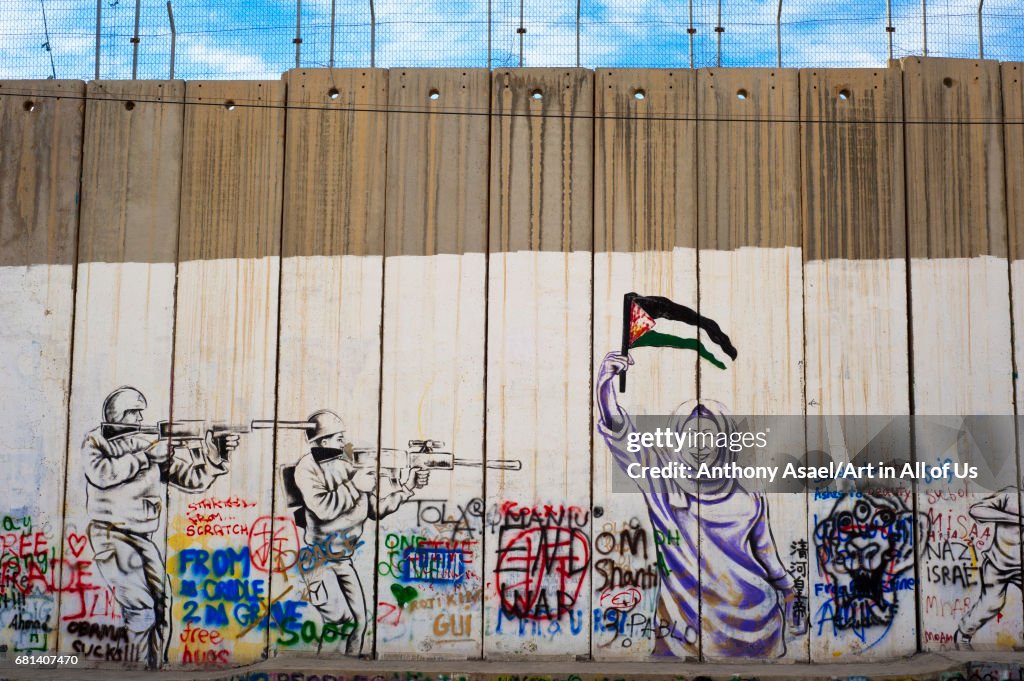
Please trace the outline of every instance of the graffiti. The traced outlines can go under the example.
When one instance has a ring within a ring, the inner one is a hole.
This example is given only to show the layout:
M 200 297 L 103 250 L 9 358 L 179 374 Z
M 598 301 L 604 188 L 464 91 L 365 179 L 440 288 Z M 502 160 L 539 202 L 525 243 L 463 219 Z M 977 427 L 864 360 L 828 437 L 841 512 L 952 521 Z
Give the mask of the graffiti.
M 179 635 L 179 640 L 183 645 L 182 662 L 186 664 L 228 664 L 230 651 L 226 649 L 216 650 L 215 647 L 221 645 L 224 640 L 222 634 L 216 630 L 209 630 L 199 627 L 194 627 L 190 621 Z
M 467 566 L 473 555 L 460 548 L 451 548 L 439 546 L 424 545 L 407 548 L 403 556 L 404 569 L 401 576 L 404 581 L 420 581 L 424 582 L 456 585 L 461 584 L 467 573 Z
M 28 596 L 19 595 L 20 601 L 16 608 L 12 608 L 13 616 L 3 626 L 8 632 L 13 632 L 12 640 L 14 652 L 26 652 L 45 651 L 49 649 L 50 634 L 54 631 L 51 623 L 55 608 L 55 602 L 44 594 L 36 593 Z
M 465 504 L 454 503 L 447 500 L 416 500 L 416 525 L 421 528 L 432 527 L 437 534 L 441 536 L 447 535 L 450 540 L 458 540 L 462 534 L 469 540 L 475 539 L 475 531 L 474 526 L 480 524 L 484 516 L 484 501 L 479 498 L 474 498 Z
M 429 481 L 429 460 L 422 466 L 390 467 L 391 490 L 378 495 L 377 460 L 374 451 L 356 449 L 346 440 L 346 426 L 338 415 L 328 409 L 314 412 L 305 422 L 299 422 L 307 433 L 308 450 L 295 465 L 281 470 L 287 502 L 299 526 L 303 528 L 305 548 L 299 551 L 299 560 L 309 599 L 326 623 L 332 624 L 340 631 L 351 632 L 344 638 L 346 655 L 361 655 L 369 617 L 363 587 L 351 558 L 362 543 L 361 535 L 367 519 L 379 520 L 395 512 Z M 415 455 L 429 458 L 431 442 L 423 441 Z M 417 458 L 413 463 L 424 463 Z
M 252 524 L 248 534 L 248 548 L 254 569 L 259 571 L 270 570 L 276 573 L 284 573 L 295 564 L 300 554 L 298 534 L 294 521 L 290 518 L 262 516 Z
M 251 562 L 248 546 L 237 550 L 229 547 L 210 552 L 202 549 L 184 549 L 178 554 L 179 582 L 177 595 L 183 598 L 183 622 L 187 625 L 202 625 L 206 627 L 227 627 L 233 620 L 237 625 L 245 626 L 250 623 L 253 609 L 259 609 L 266 594 L 267 584 L 264 578 L 251 578 Z
M 405 582 L 416 581 L 440 584 L 461 585 L 466 577 L 472 574 L 468 566 L 472 563 L 473 552 L 478 542 L 470 540 L 425 539 L 421 536 L 407 536 L 390 533 L 385 536 L 384 547 L 387 551 L 387 559 L 378 563 L 378 575 L 395 577 Z
M 311 571 L 331 561 L 351 558 L 359 548 L 366 544 L 359 534 L 353 534 L 351 528 L 345 528 L 326 537 L 322 541 L 309 543 L 298 550 L 298 562 L 300 569 L 303 573 Z
M 416 599 L 419 594 L 415 587 L 398 584 L 391 584 L 391 591 L 396 600 L 399 608 L 403 608 L 409 603 Z
M 471 589 L 464 587 L 454 590 L 448 590 L 433 595 L 425 594 L 419 594 L 417 598 L 405 605 L 405 610 L 411 612 L 422 609 L 449 611 L 474 605 L 479 602 L 482 594 L 482 588 Z
M 951 510 L 944 513 L 937 511 L 933 508 L 928 508 L 928 515 L 930 526 L 928 537 L 932 541 L 942 541 L 946 540 L 957 541 L 974 546 L 987 544 L 991 540 L 992 528 L 987 526 L 983 522 L 980 527 L 978 522 L 968 514 L 954 514 Z
M 912 569 L 914 560 L 914 534 L 917 529 L 922 537 L 927 533 L 922 515 L 922 527 L 916 528 L 914 516 L 898 496 L 881 497 L 870 494 L 845 495 L 837 501 L 828 516 L 816 523 L 814 536 L 817 547 L 817 556 L 826 584 L 815 586 L 816 592 L 828 595 L 817 616 L 820 634 L 826 623 L 831 623 L 833 630 L 851 630 L 863 641 L 867 640 L 867 629 L 880 626 L 886 628 L 892 624 L 899 605 L 898 592 L 913 589 L 915 585 L 912 577 L 900 577 Z
M 284 627 L 284 632 L 278 639 L 279 645 L 286 647 L 294 646 L 300 643 L 305 644 L 332 644 L 338 641 L 346 640 L 356 630 L 356 622 L 348 622 L 341 626 L 329 622 L 324 624 L 322 628 L 318 628 L 317 624 L 311 620 L 302 621 L 299 631 L 295 631 L 293 627 Z
M 929 544 L 925 546 L 924 555 L 933 561 L 928 563 L 924 566 L 926 582 L 946 586 L 957 586 L 964 589 L 972 588 L 978 585 L 981 566 L 973 564 L 974 556 L 973 546 L 966 543 L 948 540 L 943 540 L 934 547 Z
M 379 562 L 377 568 L 378 575 L 401 578 L 407 570 L 404 558 L 405 552 L 418 546 L 420 542 L 425 541 L 424 537 L 418 535 L 410 536 L 390 533 L 385 536 L 383 545 L 387 552 L 387 559 Z
M 970 610 L 965 613 L 959 623 L 954 642 L 957 648 L 972 649 L 972 637 L 986 624 L 1001 614 L 1006 602 L 1007 592 L 1011 584 L 1021 590 L 1021 549 L 1023 526 L 1018 492 L 1015 487 L 1006 487 L 970 507 L 970 516 L 979 521 L 996 525 L 991 543 L 982 555 L 981 567 L 976 576 L 980 579 L 979 590 Z
M 632 647 L 636 641 L 647 639 L 664 642 L 669 640 L 674 641 L 676 646 L 694 646 L 698 639 L 697 629 L 685 625 L 680 627 L 679 623 L 657 616 L 614 608 L 595 608 L 593 613 L 594 631 L 598 633 L 613 632 L 614 636 L 611 642 L 626 648 Z
M 603 607 L 615 610 L 630 611 L 639 605 L 642 600 L 642 593 L 636 588 L 631 588 L 633 587 L 618 591 L 605 591 L 600 595 L 599 604 Z
M 793 611 L 794 617 L 804 620 L 808 619 L 808 600 L 806 583 L 808 572 L 808 543 L 804 540 L 791 541 L 789 556 L 790 555 L 789 571 L 793 578 L 793 586 L 794 598 Z
M 268 585 L 266 580 L 252 573 L 252 562 L 248 546 L 237 548 L 227 547 L 210 552 L 202 549 L 183 549 L 178 556 L 179 585 L 175 595 L 182 598 L 182 623 L 186 625 L 186 630 L 206 628 L 212 630 L 230 626 L 241 627 L 240 638 L 253 629 L 276 628 L 280 639 L 299 629 L 302 609 L 308 605 L 305 601 L 284 598 L 293 588 L 289 587 L 274 599 L 268 599 Z M 221 661 L 221 651 L 207 651 L 205 655 L 186 646 L 187 658 L 183 655 L 183 661 L 202 664 Z M 201 643 L 205 637 L 197 633 Z
M 705 623 L 702 645 L 706 657 L 778 657 L 785 654 L 785 626 L 798 636 L 806 632 L 807 620 L 792 578 L 781 562 L 768 521 L 766 497 L 746 490 L 733 478 L 702 481 L 698 497 L 696 482 L 685 479 L 662 480 L 659 484 L 641 488 L 654 531 L 659 576 L 658 614 L 677 634 L 655 638 L 654 654 L 682 657 L 696 656 L 695 633 Z M 634 463 L 659 467 L 681 459 L 696 471 L 701 465 L 720 466 L 734 462 L 735 454 L 727 447 L 703 447 L 677 452 L 662 448 L 629 446 L 630 435 L 636 432 L 635 422 L 618 402 L 614 379 L 624 375 L 634 359 L 614 351 L 603 359 L 597 383 L 598 427 L 617 465 L 625 472 Z M 696 428 L 729 436 L 722 439 L 730 443 L 736 430 L 721 404 L 707 401 L 682 404 L 676 411 L 676 429 Z M 726 350 L 732 347 L 723 333 L 716 343 Z M 624 338 L 631 332 L 630 321 L 624 317 Z M 698 594 L 703 594 L 704 609 L 699 608 Z
M 57 563 L 56 549 L 50 545 L 45 533 L 39 530 L 33 531 L 30 517 L 14 519 L 5 516 L 5 527 L 21 527 L 0 533 L 0 595 L 8 596 L 16 592 L 26 596 L 36 589 L 44 593 L 52 593 L 55 589 L 52 576 L 52 569 Z
M 258 505 L 254 501 L 232 496 L 226 498 L 206 497 L 190 502 L 187 507 L 189 513 L 193 513 L 201 509 L 209 510 L 254 508 Z
M 433 624 L 433 632 L 435 637 L 448 637 L 468 639 L 471 638 L 473 631 L 472 618 L 471 614 L 460 615 L 450 614 L 438 614 L 435 618 Z
M 378 610 L 379 614 L 376 621 L 379 623 L 384 623 L 396 626 L 401 622 L 401 615 L 404 609 L 397 605 L 382 601 L 378 603 Z
M 614 552 L 622 556 L 642 556 L 645 560 L 648 556 L 647 535 L 645 530 L 639 526 L 639 521 L 635 518 L 630 521 L 630 526 L 621 530 L 617 537 L 613 532 L 606 530 L 596 536 L 593 543 L 594 550 L 601 555 L 608 555 Z
M 594 567 L 596 572 L 600 574 L 604 581 L 596 587 L 598 591 L 623 587 L 636 587 L 642 589 L 655 588 L 659 582 L 657 565 L 653 564 L 641 569 L 633 570 L 625 569 L 615 565 L 614 560 L 605 558 L 596 561 Z
M 238 446 L 238 435 L 228 431 L 215 433 L 213 428 L 196 428 L 197 422 L 182 422 L 169 426 L 164 422 L 155 427 L 142 425 L 147 402 L 140 390 L 126 386 L 109 393 L 102 406 L 102 423 L 87 434 L 81 448 L 87 488 L 88 535 L 98 573 L 115 594 L 132 645 L 143 654 L 146 666 L 154 670 L 162 662 L 166 632 L 165 564 L 162 552 L 152 539 L 160 524 L 169 485 L 190 493 L 204 492 L 220 476 L 227 472 L 230 452 Z
M 116 613 L 119 608 L 113 600 L 113 595 L 108 589 L 102 589 L 107 606 L 99 612 L 84 612 L 74 613 L 75 619 L 65 616 L 67 634 L 72 637 L 71 650 L 87 659 L 108 661 L 127 662 L 137 660 L 141 652 L 130 640 L 129 632 Z M 86 618 L 98 617 L 113 619 L 119 623 L 99 622 Z
M 561 619 L 536 619 L 521 617 L 507 613 L 504 607 L 498 609 L 495 630 L 495 634 L 502 634 L 510 631 L 520 637 L 543 638 L 554 639 L 565 632 L 573 636 L 581 635 L 585 628 L 584 610 L 579 609 L 567 609 L 561 615 Z M 512 628 L 506 629 L 506 621 Z
M 505 502 L 500 509 L 505 521 L 499 529 L 497 566 L 495 570 L 502 611 L 508 616 L 531 620 L 554 620 L 574 610 L 590 561 L 590 542 L 585 530 L 589 522 L 589 512 L 574 506 L 546 505 L 538 507 L 520 506 L 514 502 Z

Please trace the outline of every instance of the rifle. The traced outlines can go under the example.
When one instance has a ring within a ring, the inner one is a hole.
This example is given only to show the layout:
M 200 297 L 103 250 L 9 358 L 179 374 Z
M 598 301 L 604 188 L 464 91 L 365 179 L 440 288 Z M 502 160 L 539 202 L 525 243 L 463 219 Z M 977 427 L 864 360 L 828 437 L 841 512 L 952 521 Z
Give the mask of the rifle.
M 156 436 L 160 440 L 170 441 L 194 453 L 200 448 L 208 433 L 212 435 L 214 441 L 223 456 L 225 449 L 223 445 L 225 438 L 232 435 L 247 434 L 257 430 L 269 430 L 275 427 L 275 421 L 271 419 L 256 419 L 247 424 L 232 425 L 204 420 L 196 420 L 160 421 L 154 424 L 101 423 L 103 437 L 109 440 L 136 434 Z M 279 421 L 276 425 L 280 429 L 305 430 L 311 425 L 307 422 Z
M 414 468 L 421 468 L 427 470 L 453 470 L 455 466 L 478 467 L 482 466 L 490 469 L 511 470 L 521 470 L 522 466 L 521 461 L 508 459 L 489 460 L 485 462 L 456 458 L 452 452 L 437 451 L 446 444 L 438 440 L 410 440 L 406 450 L 394 449 L 382 449 L 380 453 L 380 471 L 386 473 L 391 480 L 397 484 L 402 471 Z

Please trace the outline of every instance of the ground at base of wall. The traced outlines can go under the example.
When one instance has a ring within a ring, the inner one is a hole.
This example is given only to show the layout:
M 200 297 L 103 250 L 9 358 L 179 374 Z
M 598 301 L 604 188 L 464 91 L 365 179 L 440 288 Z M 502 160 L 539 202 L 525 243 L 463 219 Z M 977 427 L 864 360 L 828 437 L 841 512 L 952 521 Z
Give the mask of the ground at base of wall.
M 656 663 L 646 662 L 610 663 L 587 661 L 473 661 L 455 662 L 399 660 L 371 661 L 336 659 L 293 658 L 270 660 L 244 668 L 196 671 L 170 670 L 157 672 L 104 670 L 73 668 L 22 668 L 0 667 L 0 681 L 35 681 L 63 679 L 78 681 L 127 681 L 131 680 L 198 681 L 778 681 L 786 680 L 815 681 L 1024 681 L 1024 653 L 962 653 L 923 654 L 892 661 L 820 665 L 798 664 L 744 664 Z

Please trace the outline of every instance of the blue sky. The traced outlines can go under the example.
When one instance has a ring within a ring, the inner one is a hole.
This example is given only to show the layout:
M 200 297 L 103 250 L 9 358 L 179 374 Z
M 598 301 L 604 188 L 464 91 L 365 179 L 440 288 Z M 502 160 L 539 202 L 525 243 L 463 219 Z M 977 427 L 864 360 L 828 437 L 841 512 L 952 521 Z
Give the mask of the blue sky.
M 295 64 L 296 1 L 277 0 L 171 0 L 178 34 L 175 76 L 181 78 L 275 78 Z M 94 69 L 96 0 L 0 0 L 0 78 L 93 78 Z M 488 7 L 487 0 L 376 0 L 376 66 L 439 66 L 482 67 L 487 65 Z M 689 0 L 580 0 L 580 56 L 583 67 L 689 67 Z M 846 3 L 783 0 L 782 22 L 783 66 L 882 66 L 888 57 L 885 0 Z M 767 66 L 776 64 L 776 0 L 722 0 L 721 62 L 723 66 Z M 525 66 L 575 66 L 577 0 L 524 0 L 522 60 Z M 936 56 L 977 57 L 977 0 L 927 0 L 929 54 Z M 131 78 L 135 0 L 101 0 L 101 78 Z M 984 0 L 985 57 L 1003 60 L 1024 60 L 1024 4 L 1019 0 Z M 370 65 L 370 0 L 336 0 L 335 63 L 341 67 Z M 170 32 L 165 0 L 141 0 L 139 78 L 167 78 L 170 59 Z M 328 66 L 332 0 L 302 0 L 301 65 L 311 67 Z M 494 67 L 519 65 L 519 0 L 491 0 L 491 59 Z M 693 0 L 694 62 L 696 66 L 713 66 L 718 60 L 718 1 Z M 920 0 L 892 0 L 895 57 L 923 53 Z

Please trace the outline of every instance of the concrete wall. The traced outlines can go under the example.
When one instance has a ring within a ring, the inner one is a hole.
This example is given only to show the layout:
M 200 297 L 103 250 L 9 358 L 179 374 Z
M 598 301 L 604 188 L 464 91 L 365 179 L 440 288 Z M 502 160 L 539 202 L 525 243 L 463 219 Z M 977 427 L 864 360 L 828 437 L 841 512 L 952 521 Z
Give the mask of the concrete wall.
M 599 426 L 603 358 L 621 349 L 624 293 L 665 296 L 718 323 L 739 352 L 720 367 L 689 350 L 636 348 L 626 393 L 614 393 L 623 414 L 667 413 L 700 396 L 749 415 L 1017 414 L 1024 247 L 1024 64 L 910 58 L 887 69 L 613 70 L 293 70 L 280 81 L 0 81 L 0 461 L 3 465 L 0 648 L 5 656 L 58 651 L 95 666 L 226 666 L 277 656 L 432 658 L 748 659 L 819 662 L 886 659 L 969 644 L 979 650 L 1009 650 L 1023 643 L 1018 453 L 1012 436 L 1003 451 L 1004 489 L 994 496 L 967 483 L 953 491 L 907 482 L 888 497 L 860 497 L 866 511 L 903 519 L 906 532 L 829 531 L 854 500 L 816 493 L 738 492 L 714 498 L 681 492 L 670 505 L 613 487 L 615 432 Z M 141 432 L 118 437 L 101 423 L 138 420 L 196 430 L 192 439 Z M 409 440 L 443 440 L 430 473 L 410 470 Z M 833 446 L 811 428 L 788 444 L 803 452 Z M 306 423 L 317 414 L 324 439 L 309 443 Z M 971 507 L 987 498 L 1004 509 L 999 518 Z M 701 328 L 696 342 L 720 350 L 717 336 Z

